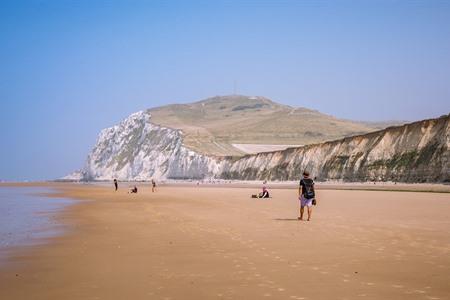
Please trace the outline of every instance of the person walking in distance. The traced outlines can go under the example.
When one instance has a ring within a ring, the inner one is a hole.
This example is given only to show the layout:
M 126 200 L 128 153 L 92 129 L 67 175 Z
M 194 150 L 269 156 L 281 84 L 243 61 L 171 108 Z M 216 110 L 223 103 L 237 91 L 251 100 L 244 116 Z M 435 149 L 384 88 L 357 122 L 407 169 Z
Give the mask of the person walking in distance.
M 152 186 L 152 192 L 156 192 L 156 181 L 155 183 L 154 179 L 151 180 Z
M 316 203 L 315 197 L 314 182 L 310 177 L 309 179 L 309 174 L 308 170 L 303 172 L 303 177 L 300 181 L 298 190 L 300 203 L 300 215 L 297 220 L 303 220 L 304 210 L 305 207 L 307 207 L 307 212 L 308 216 L 307 221 L 310 221 L 312 212 L 312 205 L 315 205 Z
M 114 179 L 115 192 L 116 191 L 118 190 L 118 183 L 117 179 Z

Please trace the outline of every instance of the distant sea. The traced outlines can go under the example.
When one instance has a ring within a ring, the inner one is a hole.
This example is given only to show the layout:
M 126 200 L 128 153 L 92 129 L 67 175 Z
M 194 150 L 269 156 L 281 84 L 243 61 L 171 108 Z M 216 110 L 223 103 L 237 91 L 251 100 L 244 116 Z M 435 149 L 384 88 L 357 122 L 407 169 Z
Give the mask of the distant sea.
M 63 225 L 55 221 L 55 215 L 63 208 L 72 203 L 72 200 L 59 198 L 53 198 L 37 195 L 51 192 L 51 190 L 45 188 L 27 187 L 0 187 L 0 265 L 5 262 L 13 249 L 18 246 L 29 246 L 39 244 L 46 238 L 52 237 L 62 233 L 64 229 Z

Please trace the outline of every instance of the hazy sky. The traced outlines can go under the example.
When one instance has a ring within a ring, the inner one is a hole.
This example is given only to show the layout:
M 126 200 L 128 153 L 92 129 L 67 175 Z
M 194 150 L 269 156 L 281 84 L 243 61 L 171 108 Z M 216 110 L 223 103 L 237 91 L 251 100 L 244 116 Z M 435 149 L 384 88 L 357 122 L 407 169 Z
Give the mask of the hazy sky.
M 235 79 L 238 94 L 265 96 L 283 104 L 308 107 L 342 118 L 362 120 L 415 120 L 439 116 L 450 112 L 450 1 L 436 1 L 121 1 L 4 1 L 0 2 L 0 124 L 2 129 L 0 153 L 0 179 L 12 180 L 57 178 L 81 167 L 100 129 L 113 125 L 134 111 L 170 103 L 190 102 L 212 96 L 232 93 Z

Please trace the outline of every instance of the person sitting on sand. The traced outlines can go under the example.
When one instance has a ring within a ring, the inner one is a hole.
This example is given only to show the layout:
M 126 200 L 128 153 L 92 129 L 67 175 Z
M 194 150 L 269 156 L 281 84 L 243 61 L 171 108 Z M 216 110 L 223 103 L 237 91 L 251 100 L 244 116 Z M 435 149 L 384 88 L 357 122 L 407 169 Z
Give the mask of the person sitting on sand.
M 263 190 L 260 194 L 259 192 L 258 198 L 269 198 L 269 193 L 266 187 L 264 186 L 263 185 Z
M 316 200 L 315 199 L 314 181 L 310 178 L 309 177 L 309 172 L 304 170 L 303 175 L 303 179 L 300 180 L 299 189 L 298 189 L 300 204 L 300 215 L 297 220 L 303 220 L 304 208 L 306 205 L 307 209 L 308 217 L 307 221 L 310 221 L 312 212 L 312 205 L 315 205 Z
M 138 191 L 137 187 L 135 185 L 130 191 L 130 193 L 137 193 Z

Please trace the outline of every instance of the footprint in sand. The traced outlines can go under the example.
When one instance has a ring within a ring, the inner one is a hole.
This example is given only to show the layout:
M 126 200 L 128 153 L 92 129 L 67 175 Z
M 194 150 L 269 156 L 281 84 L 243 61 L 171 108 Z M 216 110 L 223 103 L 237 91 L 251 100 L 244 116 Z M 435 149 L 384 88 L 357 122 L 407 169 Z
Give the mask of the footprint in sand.
M 397 288 L 402 288 L 405 286 L 401 285 L 399 285 L 393 284 L 395 285 L 391 285 L 392 287 Z

